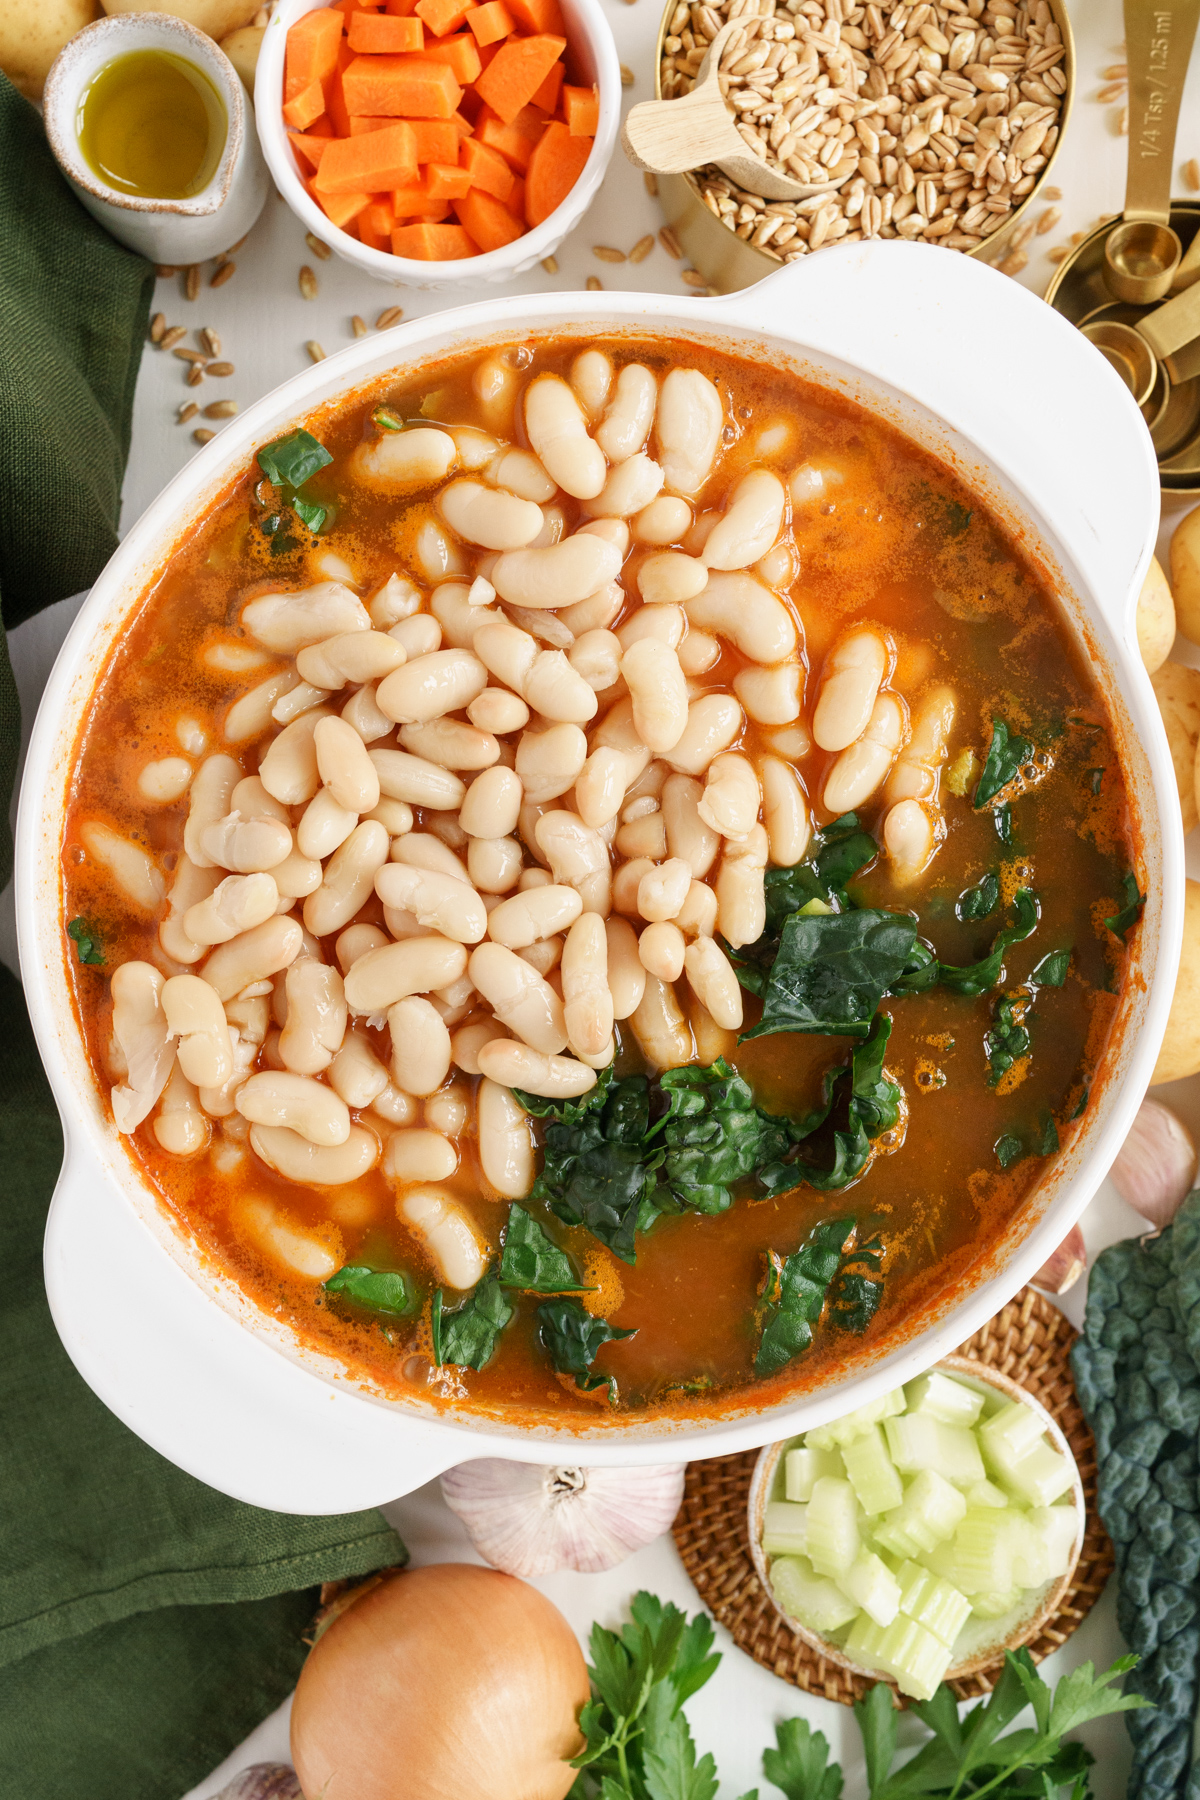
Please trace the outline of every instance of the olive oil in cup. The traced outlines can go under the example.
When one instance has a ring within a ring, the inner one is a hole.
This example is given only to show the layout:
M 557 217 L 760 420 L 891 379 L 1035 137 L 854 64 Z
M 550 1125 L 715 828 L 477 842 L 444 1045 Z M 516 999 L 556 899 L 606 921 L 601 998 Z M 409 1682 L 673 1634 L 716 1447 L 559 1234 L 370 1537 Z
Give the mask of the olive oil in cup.
M 107 186 L 123 194 L 155 199 L 184 199 L 201 193 L 214 178 L 226 140 L 229 120 L 221 97 L 205 72 L 183 57 L 161 49 L 140 49 L 119 56 L 102 67 L 83 90 L 78 106 L 77 129 L 79 147 L 89 167 Z

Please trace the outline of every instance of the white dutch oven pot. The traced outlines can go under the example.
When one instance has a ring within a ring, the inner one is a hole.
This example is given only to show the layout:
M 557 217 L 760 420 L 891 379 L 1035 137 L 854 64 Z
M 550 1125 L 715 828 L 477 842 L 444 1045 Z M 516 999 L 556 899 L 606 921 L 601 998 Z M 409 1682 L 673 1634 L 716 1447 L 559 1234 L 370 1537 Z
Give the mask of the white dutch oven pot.
M 431 316 L 351 347 L 290 381 L 229 425 L 162 493 L 126 538 L 93 589 L 56 662 L 32 736 L 18 818 L 17 909 L 23 975 L 34 1027 L 64 1123 L 66 1152 L 46 1234 L 46 1280 L 56 1327 L 81 1374 L 118 1417 L 166 1457 L 221 1491 L 268 1508 L 319 1513 L 362 1508 L 410 1491 L 450 1465 L 479 1456 L 621 1465 L 736 1452 L 826 1421 L 913 1377 L 975 1332 L 1037 1269 L 1079 1216 L 1111 1163 L 1146 1087 L 1166 1022 L 1178 959 L 1184 890 L 1182 828 L 1166 739 L 1135 641 L 1135 601 L 1151 553 L 1160 501 L 1153 449 L 1131 397 L 1093 348 L 1063 319 L 1019 286 L 966 258 L 896 241 L 839 247 L 732 296 L 707 303 L 648 294 L 510 296 Z M 59 860 L 72 747 L 98 677 L 154 572 L 253 453 L 319 404 L 423 358 L 562 327 L 589 336 L 624 328 L 714 344 L 799 373 L 864 404 L 957 469 L 1040 558 L 1113 712 L 1148 896 L 1143 932 L 1108 1060 L 1077 1141 L 1051 1168 L 1007 1237 L 922 1329 L 877 1360 L 784 1405 L 707 1422 L 638 1421 L 555 1432 L 428 1410 L 372 1396 L 242 1298 L 159 1207 L 121 1143 L 87 1063 L 65 976 Z

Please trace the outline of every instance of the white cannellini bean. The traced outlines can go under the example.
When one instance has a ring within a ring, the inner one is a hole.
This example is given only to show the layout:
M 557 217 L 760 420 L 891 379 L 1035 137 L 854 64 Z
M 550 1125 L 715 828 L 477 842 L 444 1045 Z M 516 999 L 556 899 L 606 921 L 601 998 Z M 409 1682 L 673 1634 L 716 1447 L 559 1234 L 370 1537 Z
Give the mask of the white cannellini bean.
M 422 597 L 420 589 L 406 576 L 393 572 L 384 583 L 368 597 L 367 607 L 372 626 L 386 633 L 393 626 L 415 613 L 420 606 Z
M 311 1281 L 325 1282 L 337 1271 L 342 1259 L 336 1247 L 339 1241 L 337 1233 L 329 1225 L 313 1228 L 303 1223 L 272 1199 L 262 1195 L 242 1195 L 234 1210 L 235 1222 L 262 1252 L 294 1274 Z
M 450 1067 L 451 1051 L 449 1031 L 441 1015 L 426 997 L 409 995 L 389 1007 L 387 1016 L 391 1041 L 391 1076 L 396 1085 L 407 1093 L 421 1097 L 434 1093 L 445 1080 Z
M 238 781 L 231 793 L 227 811 L 240 813 L 246 819 L 272 819 L 290 826 L 290 814 L 287 806 L 268 793 L 258 776 L 250 776 Z
M 934 803 L 906 797 L 890 807 L 883 820 L 883 839 L 894 879 L 901 885 L 909 885 L 923 873 L 930 861 L 945 830 L 944 822 Z
M 577 640 L 593 630 L 607 630 L 619 616 L 625 603 L 624 590 L 618 581 L 610 580 L 594 593 L 583 600 L 561 609 L 557 616 L 571 629 Z
M 470 1116 L 471 1108 L 468 1090 L 462 1084 L 452 1083 L 425 1099 L 424 1111 L 425 1124 L 449 1137 L 459 1137 L 466 1129 Z
M 683 972 L 685 947 L 684 937 L 677 924 L 667 921 L 656 921 L 646 926 L 638 940 L 639 958 L 647 973 L 665 982 L 675 982 Z
M 303 681 L 329 691 L 340 690 L 348 683 L 364 683 L 377 681 L 403 664 L 406 659 L 404 646 L 386 632 L 373 629 L 340 634 L 300 650 L 296 658 L 297 670 Z
M 217 822 L 205 826 L 200 835 L 201 850 L 218 866 L 243 875 L 272 870 L 290 855 L 294 847 L 292 834 L 289 827 L 272 818 L 244 818 L 236 812 Z
M 219 1087 L 200 1087 L 198 1093 L 201 1107 L 208 1116 L 230 1121 L 230 1126 L 223 1126 L 223 1132 L 228 1132 L 234 1127 L 239 1128 L 241 1139 L 248 1135 L 247 1128 L 235 1111 L 235 1093 L 254 1068 L 260 1053 L 260 1045 L 232 1030 L 233 1069 L 227 1080 Z
M 692 879 L 692 872 L 689 864 L 681 858 L 671 858 L 640 876 L 637 892 L 637 911 L 647 921 L 669 921 L 675 918 L 687 895 Z
M 475 652 L 489 670 L 520 694 L 533 710 L 552 720 L 578 724 L 586 722 L 595 715 L 597 704 L 594 691 L 559 650 L 539 650 L 533 636 L 513 625 L 502 623 L 486 625 L 474 635 Z
M 784 602 L 759 579 L 746 571 L 725 572 L 714 569 L 702 591 L 684 603 L 690 624 L 726 638 L 751 660 L 763 664 L 775 664 L 795 655 L 798 639 L 796 622 Z
M 808 845 L 811 827 L 806 797 L 794 768 L 780 758 L 766 757 L 759 763 L 759 777 L 762 789 L 764 822 L 768 837 L 770 861 L 777 867 L 791 867 L 801 860 Z
M 200 1104 L 196 1086 L 189 1081 L 176 1060 L 163 1092 L 152 1128 L 158 1144 L 171 1155 L 182 1157 L 192 1156 L 206 1148 L 210 1140 L 211 1128 Z
M 568 791 L 583 768 L 588 754 L 588 741 L 578 724 L 563 722 L 543 731 L 525 730 L 518 743 L 515 760 L 515 771 L 522 784 L 525 802 L 540 805 Z
M 488 471 L 488 478 L 501 488 L 506 489 L 528 501 L 544 504 L 552 500 L 557 492 L 557 484 L 549 475 L 537 457 L 525 450 L 510 448 L 501 452 Z
M 670 648 L 677 651 L 682 641 L 686 625 L 686 617 L 681 606 L 667 603 L 643 606 L 619 626 L 616 635 L 623 654 L 638 641 L 648 638 L 664 643 Z
M 468 956 L 464 946 L 439 936 L 428 935 L 390 943 L 369 951 L 355 962 L 345 976 L 344 987 L 348 1005 L 355 1014 L 368 1016 L 384 1012 L 409 995 L 427 995 L 458 981 L 467 970 Z
M 387 736 L 393 728 L 393 722 L 376 706 L 374 685 L 366 685 L 353 694 L 342 709 L 341 716 L 359 735 L 368 744 Z
M 736 672 L 732 685 L 748 716 L 757 723 L 768 725 L 786 725 L 799 718 L 801 707 L 801 688 L 803 670 L 798 660 L 768 668 L 751 666 Z
M 411 912 L 420 926 L 460 943 L 475 944 L 483 938 L 488 926 L 488 916 L 481 898 L 474 888 L 457 878 L 428 869 L 390 861 L 376 872 L 374 883 L 375 890 L 386 907 Z
M 287 1180 L 306 1186 L 340 1186 L 363 1177 L 375 1167 L 380 1155 L 379 1141 L 372 1132 L 352 1123 L 346 1143 L 335 1146 L 313 1144 L 291 1128 L 256 1124 L 251 1127 L 249 1138 L 251 1147 L 258 1157 Z
M 484 468 L 496 455 L 500 447 L 496 439 L 487 433 L 471 427 L 452 427 L 450 434 L 454 439 L 458 452 L 460 466 L 472 471 Z
M 195 718 L 184 716 L 177 720 L 175 728 L 176 737 L 185 753 L 192 757 L 200 757 L 208 746 L 208 734 Z
M 696 996 L 720 1029 L 728 1031 L 739 1030 L 743 1022 L 743 1007 L 741 986 L 731 964 L 711 936 L 699 936 L 687 946 L 684 956 L 684 967 L 688 982 Z
M 290 965 L 300 953 L 303 943 L 303 933 L 299 920 L 278 915 L 213 950 L 204 964 L 201 974 L 223 1001 L 230 1001 L 248 986 L 267 979 Z
M 597 693 L 613 685 L 619 677 L 622 646 L 616 635 L 607 629 L 593 629 L 584 633 L 573 642 L 567 653 L 572 669 Z
M 487 686 L 487 671 L 477 657 L 464 648 L 435 652 L 413 659 L 379 683 L 375 699 L 381 711 L 398 723 L 418 724 L 462 709 Z
M 148 1117 L 165 1086 L 176 1058 L 170 1028 L 161 1001 L 164 979 L 152 964 L 137 960 L 117 966 L 110 981 L 113 1004 L 113 1033 L 126 1065 L 125 1081 L 112 1089 L 111 1102 L 118 1132 L 129 1135 Z
M 905 799 L 936 800 L 941 766 L 946 756 L 947 744 L 955 717 L 956 701 L 953 689 L 939 684 L 923 697 L 914 710 L 910 735 L 887 780 L 883 796 L 890 807 Z
M 439 1132 L 423 1128 L 412 1128 L 396 1132 L 389 1138 L 382 1164 L 382 1172 L 388 1180 L 404 1185 L 449 1179 L 458 1167 L 458 1154 L 452 1142 Z
M 397 838 L 411 831 L 413 826 L 414 818 L 411 807 L 404 802 L 385 795 L 366 817 L 370 820 L 382 824 L 391 838 Z
M 201 654 L 201 659 L 208 668 L 224 673 L 240 674 L 266 666 L 271 659 L 266 653 L 239 642 L 228 640 L 207 643 Z
M 526 962 L 505 947 L 495 943 L 483 943 L 471 953 L 468 969 L 472 982 L 491 1007 L 497 1019 L 533 1048 L 552 1054 L 562 1051 L 567 1042 L 562 1003 L 554 989 Z
M 359 815 L 370 811 L 380 799 L 380 781 L 363 741 L 350 725 L 338 717 L 325 717 L 318 722 L 313 737 L 317 766 L 322 782 L 338 805 Z
M 813 735 L 818 747 L 828 751 L 841 751 L 854 742 L 866 728 L 878 693 L 886 674 L 890 657 L 890 646 L 881 633 L 872 627 L 858 628 L 838 641 L 827 658 L 813 720 Z
M 698 807 L 700 819 L 725 838 L 743 839 L 757 821 L 761 799 L 758 778 L 753 765 L 747 757 L 738 753 L 724 753 L 714 759 L 707 772 L 705 790 Z
M 406 1127 L 415 1123 L 419 1115 L 419 1104 L 413 1097 L 400 1090 L 389 1080 L 387 1086 L 373 1101 L 371 1110 L 393 1126 Z
M 329 789 L 322 787 L 308 804 L 297 826 L 296 843 L 301 856 L 318 862 L 329 856 L 343 843 L 358 823 L 359 815 L 357 810 L 349 810 L 338 803 Z
M 344 975 L 355 961 L 368 950 L 385 944 L 388 940 L 386 934 L 375 925 L 364 923 L 350 925 L 340 933 L 335 944 L 335 953 Z
M 640 1003 L 645 989 L 646 972 L 639 959 L 637 936 L 626 918 L 611 916 L 604 921 L 607 950 L 607 978 L 615 1021 L 621 1021 L 630 1017 Z
M 581 897 L 572 887 L 550 883 L 516 894 L 493 909 L 488 918 L 488 935 L 493 941 L 513 950 L 521 949 L 566 930 L 578 919 L 583 909 Z
M 798 558 L 791 544 L 785 539 L 778 542 L 754 563 L 754 570 L 769 587 L 785 590 L 790 587 L 798 572 Z
M 586 824 L 596 830 L 617 817 L 629 786 L 649 760 L 649 752 L 644 750 L 636 757 L 624 751 L 601 745 L 589 755 L 574 784 L 576 808 Z
M 507 1037 L 505 1028 L 492 1020 L 463 1025 L 451 1034 L 451 1051 L 453 1065 L 468 1075 L 479 1075 L 478 1053 L 482 1046 L 496 1038 Z
M 555 544 L 501 553 L 489 575 L 499 595 L 505 600 L 524 607 L 562 609 L 589 598 L 618 576 L 622 559 L 619 550 L 595 535 L 580 533 Z M 566 620 L 570 629 L 576 629 L 570 618 Z
M 444 479 L 459 457 L 454 439 L 446 432 L 433 427 L 416 427 L 400 431 L 384 430 L 374 443 L 362 443 L 352 454 L 350 464 L 353 477 L 363 485 L 382 492 L 397 492 L 414 487 L 431 485 Z
M 230 743 L 240 743 L 260 736 L 272 723 L 273 711 L 280 699 L 297 688 L 300 680 L 294 670 L 288 669 L 279 672 L 263 681 L 232 704 L 227 713 L 222 728 L 222 734 Z
M 149 912 L 158 911 L 166 891 L 166 881 L 147 851 L 100 821 L 88 821 L 81 827 L 80 836 L 89 855 L 107 871 L 127 901 Z
M 715 756 L 726 750 L 740 734 L 744 724 L 744 716 L 741 706 L 731 695 L 710 693 L 701 696 L 689 704 L 685 729 L 672 748 L 664 754 L 664 760 L 677 772 L 697 776 L 704 772 Z
M 397 1212 L 402 1222 L 408 1225 L 424 1246 L 433 1263 L 439 1279 L 445 1286 L 460 1290 L 472 1287 L 482 1278 L 486 1267 L 486 1246 L 467 1210 L 447 1190 L 431 1185 L 409 1188 L 397 1202 Z
M 612 468 L 599 494 L 587 503 L 588 510 L 594 517 L 625 520 L 643 511 L 657 496 L 663 485 L 663 472 L 660 465 L 644 453 L 639 453 Z
M 730 496 L 725 513 L 709 535 L 701 556 L 710 568 L 717 570 L 744 570 L 764 555 L 776 541 L 781 527 L 786 497 L 784 487 L 778 476 L 767 469 L 756 469 L 743 476 Z
M 347 1106 L 330 1087 L 311 1077 L 290 1072 L 272 1070 L 253 1074 L 240 1086 L 235 1097 L 236 1110 L 252 1124 L 288 1127 L 313 1144 L 332 1146 L 345 1144 L 351 1131 Z
M 907 728 L 906 710 L 901 699 L 893 693 L 884 692 L 877 697 L 864 733 L 838 756 L 827 776 L 822 798 L 823 805 L 837 816 L 865 803 L 883 782 L 891 767 Z
M 601 491 L 607 470 L 604 454 L 588 434 L 585 417 L 570 387 L 559 377 L 547 374 L 536 377 L 526 389 L 524 397 L 524 419 L 530 444 L 549 474 L 568 494 L 581 499 L 592 498 Z
M 418 526 L 412 553 L 414 563 L 428 582 L 436 583 L 466 574 L 466 563 L 455 540 L 451 538 L 439 521 L 431 514 Z
M 596 913 L 586 913 L 577 918 L 568 931 L 562 950 L 561 971 L 565 1023 L 569 1047 L 575 1055 L 587 1061 L 604 1053 L 612 1035 L 614 1019 L 613 1001 L 608 982 L 608 953 L 605 923 Z
M 159 925 L 158 934 L 161 947 L 172 960 L 186 965 L 200 961 L 206 947 L 189 938 L 183 927 L 183 921 L 190 908 L 208 897 L 220 881 L 222 872 L 214 866 L 198 867 L 185 852 L 180 856 L 168 898 L 168 913 Z
M 139 774 L 137 784 L 139 794 L 145 799 L 153 803 L 169 803 L 179 799 L 186 792 L 192 777 L 192 765 L 182 757 L 169 757 L 145 764 Z
M 656 802 L 652 798 L 634 804 L 647 806 L 649 811 L 641 812 L 619 827 L 613 839 L 614 847 L 620 856 L 633 860 L 647 858 L 657 862 L 667 855 L 667 847 L 665 822 Z
M 633 538 L 643 543 L 665 546 L 681 542 L 692 524 L 692 510 L 686 501 L 674 495 L 661 494 L 631 521 Z
M 388 859 L 389 841 L 383 826 L 373 821 L 362 821 L 326 863 L 321 885 L 305 899 L 303 911 L 304 927 L 318 939 L 339 930 L 351 921 L 373 891 L 375 875 Z
M 496 551 L 521 549 L 533 541 L 543 527 L 541 508 L 533 502 L 476 480 L 458 479 L 442 489 L 437 500 L 443 519 L 456 534 L 468 543 Z
M 691 1030 L 681 1009 L 674 987 L 648 971 L 643 998 L 630 1018 L 630 1026 L 647 1063 L 656 1071 L 681 1066 L 694 1060 L 694 1046 Z
M 699 781 L 688 775 L 674 773 L 667 777 L 662 787 L 661 804 L 669 854 L 686 862 L 693 877 L 703 878 L 712 867 L 720 846 L 720 834 L 700 815 L 700 802 L 705 792 Z
M 649 606 L 664 603 L 681 604 L 693 599 L 703 592 L 709 578 L 708 571 L 703 562 L 677 551 L 668 550 L 646 558 L 638 569 L 637 582 L 640 595 Z
M 589 349 L 578 354 L 573 361 L 570 372 L 571 385 L 586 416 L 591 420 L 599 418 L 606 406 L 613 383 L 614 371 L 611 359 L 599 349 Z
M 316 858 L 304 856 L 297 847 L 281 863 L 274 866 L 270 872 L 282 901 L 305 898 L 320 886 L 322 875 L 321 862 Z
M 575 888 L 582 898 L 584 910 L 607 915 L 611 907 L 612 868 L 607 848 L 600 836 L 575 813 L 567 810 L 556 810 L 544 814 L 537 822 L 535 833 L 537 843 L 548 859 L 554 880 Z
M 482 624 L 499 620 L 502 616 L 497 607 L 474 604 L 471 600 L 472 585 L 462 581 L 445 581 L 435 589 L 430 602 L 433 617 L 429 622 L 435 624 L 450 646 L 470 650 L 475 631 Z M 409 659 L 439 648 L 438 643 L 416 650 L 406 642 Z M 410 630 L 419 621 L 410 621 L 406 629 Z M 423 621 L 429 615 L 419 615 Z
M 521 779 L 513 770 L 499 766 L 486 770 L 476 777 L 468 789 L 459 810 L 459 822 L 464 832 L 471 838 L 505 838 L 515 830 L 524 795 Z
M 515 888 L 523 868 L 523 850 L 518 840 L 510 835 L 498 838 L 472 837 L 468 845 L 468 873 L 472 883 L 483 896 L 486 908 L 492 896 L 498 904 L 500 898 Z
M 279 898 L 279 892 L 272 874 L 257 871 L 243 876 L 232 875 L 220 882 L 210 895 L 190 907 L 183 916 L 182 926 L 185 935 L 194 945 L 207 946 L 226 942 L 243 932 L 259 925 L 275 913 Z
M 765 828 L 758 823 L 741 842 L 727 840 L 715 885 L 721 934 L 734 949 L 755 942 L 765 928 L 764 872 L 768 855 L 768 842 Z
M 315 1075 L 329 1066 L 342 1044 L 347 1026 L 347 1014 L 342 975 L 334 968 L 306 958 L 293 962 L 286 972 L 285 983 L 287 1018 L 281 1032 L 279 1051 L 285 1067 L 298 1074 Z
M 686 938 L 714 935 L 717 927 L 717 898 L 715 892 L 705 882 L 694 879 L 691 883 L 686 897 L 674 919 Z
M 242 770 L 236 761 L 228 755 L 216 754 L 205 759 L 197 771 L 191 784 L 189 813 L 184 829 L 184 851 L 195 867 L 205 869 L 213 867 L 213 860 L 204 854 L 199 837 L 208 824 L 217 822 L 228 813 L 232 794 L 242 777 Z
M 469 884 L 469 873 L 462 859 L 440 838 L 429 832 L 413 832 L 391 846 L 391 860 L 417 868 L 434 870 Z
M 695 496 L 711 473 L 724 421 L 721 399 L 715 384 L 696 369 L 672 369 L 665 378 L 660 391 L 656 425 L 659 455 L 668 487 L 681 496 Z
M 403 751 L 387 749 L 377 749 L 367 752 L 379 777 L 381 793 L 389 798 L 436 811 L 456 811 L 462 803 L 466 790 L 465 785 L 459 777 L 438 765 Z
M 442 645 L 443 630 L 437 618 L 425 612 L 397 623 L 387 634 L 397 641 L 405 651 L 408 660 L 437 651 Z M 463 584 L 446 584 L 458 588 Z
M 553 612 L 522 607 L 508 603 L 504 609 L 504 615 L 510 623 L 516 625 L 550 648 L 568 650 L 574 641 L 574 633 Z
M 278 654 L 293 656 L 303 648 L 346 632 L 365 631 L 371 629 L 371 619 L 359 598 L 341 582 L 327 581 L 298 592 L 274 592 L 255 597 L 242 608 L 240 622 L 247 633 L 266 648 Z
M 529 708 L 520 697 L 503 689 L 488 687 L 466 707 L 468 719 L 481 731 L 498 735 L 507 734 L 521 729 L 529 719 Z
M 441 767 L 471 771 L 490 768 L 501 756 L 501 747 L 494 735 L 454 719 L 442 718 L 415 725 L 403 725 L 397 736 L 402 748 Z
M 388 1071 L 376 1055 L 365 1035 L 356 1029 L 347 1033 L 329 1066 L 329 1081 L 334 1090 L 352 1110 L 367 1109 L 389 1084 Z
M 647 367 L 636 363 L 625 364 L 618 375 L 615 390 L 596 431 L 596 441 L 611 464 L 619 464 L 641 450 L 647 439 L 653 422 L 658 394 L 657 379 Z
M 477 1096 L 477 1132 L 480 1163 L 486 1182 L 503 1198 L 521 1199 L 529 1194 L 535 1175 L 535 1152 L 528 1116 L 509 1088 L 485 1077 L 480 1084 Z
M 635 728 L 642 743 L 657 753 L 665 753 L 673 749 L 684 735 L 689 719 L 687 685 L 674 650 L 653 639 L 643 639 L 633 645 L 622 657 L 621 673 L 630 690 Z
M 269 746 L 259 765 L 259 779 L 270 794 L 285 805 L 298 805 L 311 800 L 321 784 L 314 742 L 317 725 L 328 715 L 322 710 L 313 710 L 283 728 Z
M 619 864 L 612 879 L 611 900 L 613 909 L 631 918 L 639 917 L 637 902 L 638 887 L 643 876 L 655 868 L 656 864 L 649 857 L 636 857 Z
M 330 698 L 330 690 L 314 686 L 307 682 L 301 682 L 277 700 L 271 708 L 271 720 L 276 724 L 285 725 L 317 706 L 321 705 Z
M 516 1088 L 548 1098 L 578 1098 L 596 1085 L 596 1072 L 586 1065 L 566 1056 L 546 1054 L 510 1039 L 497 1038 L 483 1045 L 478 1053 L 481 1074 L 501 1086 Z

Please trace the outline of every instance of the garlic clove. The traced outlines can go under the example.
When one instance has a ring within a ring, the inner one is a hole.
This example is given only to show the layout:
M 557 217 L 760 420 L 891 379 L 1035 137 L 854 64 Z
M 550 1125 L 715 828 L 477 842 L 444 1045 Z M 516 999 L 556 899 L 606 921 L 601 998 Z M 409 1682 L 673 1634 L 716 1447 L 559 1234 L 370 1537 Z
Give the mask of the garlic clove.
M 478 1553 L 496 1569 L 527 1578 L 566 1569 L 596 1573 L 613 1567 L 670 1528 L 682 1500 L 685 1465 L 658 1465 L 641 1468 L 604 1469 L 562 1465 L 542 1467 L 496 1459 L 484 1459 L 458 1466 L 440 1477 L 444 1499 L 462 1521 Z
M 1171 1221 L 1194 1184 L 1197 1168 L 1197 1148 L 1190 1132 L 1174 1112 L 1159 1100 L 1147 1098 L 1142 1102 L 1129 1133 L 1110 1170 L 1110 1177 L 1122 1198 L 1159 1230 Z
M 253 1765 L 242 1771 L 217 1795 L 217 1800 L 305 1800 L 295 1770 L 289 1765 L 262 1763 Z
M 1087 1259 L 1084 1238 L 1080 1227 L 1076 1224 L 1052 1255 L 1031 1278 L 1031 1285 L 1046 1293 L 1058 1296 L 1066 1293 L 1087 1269 Z

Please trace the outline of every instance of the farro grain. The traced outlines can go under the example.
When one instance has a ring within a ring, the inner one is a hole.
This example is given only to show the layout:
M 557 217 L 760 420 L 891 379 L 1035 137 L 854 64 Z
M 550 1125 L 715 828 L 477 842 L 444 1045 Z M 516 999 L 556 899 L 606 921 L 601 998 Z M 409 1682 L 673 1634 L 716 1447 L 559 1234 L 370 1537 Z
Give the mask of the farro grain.
M 232 362 L 224 360 L 212 362 L 208 364 L 205 371 L 207 376 L 218 378 L 225 378 L 234 374 L 235 368 Z
M 160 312 L 155 314 L 150 323 L 149 332 L 150 341 L 160 347 L 167 329 L 165 315 Z
M 204 417 L 212 419 L 226 418 L 235 416 L 238 410 L 237 402 L 231 399 L 222 399 L 209 404 L 204 409 Z
M 211 441 L 216 434 L 210 429 L 202 427 L 193 430 L 192 435 L 194 441 L 198 444 L 203 445 Z
M 173 326 L 166 329 L 159 341 L 159 349 L 168 349 L 179 343 L 186 334 L 186 328 L 182 326 Z
M 317 237 L 312 231 L 305 233 L 305 242 L 314 255 L 321 260 L 328 260 L 332 254 L 330 247 Z
M 316 300 L 319 290 L 317 279 L 314 272 L 310 266 L 304 264 L 300 269 L 298 276 L 298 285 L 301 296 L 307 301 Z
M 352 333 L 355 338 L 361 338 L 368 335 L 368 328 L 364 320 L 358 315 L 351 315 L 351 325 Z
M 220 356 L 221 350 L 221 341 L 216 331 L 210 327 L 205 327 L 196 332 L 202 347 L 209 357 L 216 358 Z
M 237 265 L 233 260 L 224 260 L 215 270 L 210 281 L 210 286 L 214 288 L 224 285 L 235 274 Z
M 326 354 L 320 344 L 315 340 L 307 340 L 305 347 L 312 361 L 317 363 L 325 359 Z
M 201 281 L 201 271 L 199 265 L 191 265 L 186 269 L 184 284 L 184 296 L 189 301 L 193 301 L 198 297 Z
M 185 402 L 180 405 L 177 414 L 177 422 L 183 424 L 198 414 L 199 408 L 195 402 Z
M 599 278 L 594 275 L 589 275 L 586 280 L 586 287 L 587 291 L 602 291 L 602 284 Z
M 400 321 L 403 317 L 403 309 L 398 306 L 390 306 L 380 312 L 375 322 L 377 330 L 386 330 Z
M 629 252 L 629 261 L 636 264 L 641 262 L 650 254 L 654 247 L 655 236 L 651 233 L 641 237 Z
M 1200 160 L 1193 157 L 1183 164 L 1182 173 L 1185 184 L 1193 191 L 1200 191 Z
M 592 250 L 593 255 L 599 260 L 610 263 L 623 263 L 627 260 L 626 253 L 614 247 L 603 245 L 593 245 Z

